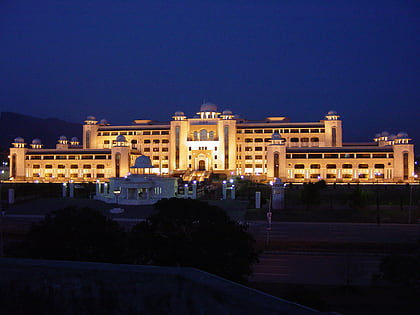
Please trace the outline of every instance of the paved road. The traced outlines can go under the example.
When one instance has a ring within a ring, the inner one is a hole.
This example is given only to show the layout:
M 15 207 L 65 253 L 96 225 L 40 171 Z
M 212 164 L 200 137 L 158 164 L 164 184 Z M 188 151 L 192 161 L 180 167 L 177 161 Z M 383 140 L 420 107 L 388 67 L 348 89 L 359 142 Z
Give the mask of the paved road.
M 267 231 L 267 225 L 265 222 L 258 221 L 254 222 L 249 222 L 249 232 L 253 234 L 257 239 L 265 240 L 268 236 L 270 240 L 286 241 L 307 242 L 315 242 L 360 243 L 416 243 L 420 236 L 420 225 L 416 224 L 382 224 L 378 226 L 377 224 L 345 223 L 328 223 L 284 222 L 276 222 L 271 225 L 271 230 Z
M 385 255 L 381 254 L 351 253 L 352 254 L 341 253 L 322 253 L 324 252 L 298 253 L 283 252 L 279 253 L 266 253 L 260 256 L 260 263 L 255 266 L 253 275 L 249 279 L 250 281 L 303 284 L 342 285 L 348 284 L 355 285 L 370 285 L 373 274 L 379 271 L 380 260 Z

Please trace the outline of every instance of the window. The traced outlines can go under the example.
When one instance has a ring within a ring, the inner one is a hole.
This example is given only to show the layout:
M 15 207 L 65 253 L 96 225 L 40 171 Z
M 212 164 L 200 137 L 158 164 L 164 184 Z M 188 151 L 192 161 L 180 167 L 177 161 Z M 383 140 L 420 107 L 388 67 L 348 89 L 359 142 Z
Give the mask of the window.
M 245 142 L 248 143 L 254 142 L 253 141 L 253 139 L 251 138 L 245 138 Z
M 245 164 L 245 168 L 252 168 L 253 167 L 252 164 Z
M 40 165 L 38 164 L 34 164 L 33 167 L 33 169 L 39 169 L 40 167 Z
M 368 164 L 359 164 L 359 168 L 362 169 L 367 169 L 368 168 Z
M 73 169 L 78 169 L 78 165 L 76 164 L 71 164 L 70 168 Z
M 343 178 L 346 179 L 351 179 L 352 178 L 352 174 L 343 174 Z
M 273 133 L 273 130 L 271 129 L 266 129 L 265 128 L 264 133 L 269 133 L 269 134 Z
M 216 155 L 215 154 L 214 159 L 217 160 L 218 156 Z
M 52 165 L 50 164 L 46 164 L 45 167 L 47 169 L 52 169 Z
M 338 158 L 338 154 L 324 154 L 324 158 Z
M 375 168 L 378 169 L 384 169 L 384 164 L 375 164 Z
M 309 133 L 309 129 L 302 129 L 301 128 L 300 133 Z
M 104 169 L 105 167 L 105 165 L 103 164 L 97 164 L 96 167 L 98 169 Z
M 310 167 L 312 169 L 320 169 L 320 164 L 311 164 Z
M 164 135 L 169 135 L 169 131 L 167 130 L 163 131 L 161 131 L 161 134 Z
M 156 160 L 154 161 L 159 160 L 159 156 L 153 156 L 153 160 Z
M 251 160 L 252 159 L 252 155 L 245 155 L 245 159 L 247 160 Z
M 106 159 L 106 155 L 96 155 L 95 158 L 95 160 L 105 160 Z
M 134 139 L 132 140 L 131 141 L 132 144 L 137 144 L 137 140 Z
M 169 141 L 168 139 L 164 139 L 163 138 L 162 143 L 166 144 L 170 142 Z
M 359 174 L 359 176 L 358 177 L 363 179 L 367 179 L 368 178 L 368 174 Z
M 294 177 L 296 179 L 304 179 L 304 174 L 295 174 Z
M 255 138 L 255 142 L 263 142 L 263 138 Z
M 370 154 L 356 154 L 356 158 L 370 158 Z
M 385 154 L 373 154 L 373 156 L 371 157 L 376 158 L 385 158 L 388 156 Z
M 340 158 L 354 158 L 354 154 L 351 154 L 348 153 L 344 154 L 340 154 Z
M 289 132 L 294 133 L 298 133 L 299 131 L 299 129 L 291 129 L 291 131 Z
M 252 151 L 252 147 L 245 147 L 245 151 Z
M 264 142 L 270 142 L 271 140 L 271 138 L 266 138 L 265 137 Z
M 258 129 L 253 132 L 255 133 L 263 133 L 263 130 L 262 129 Z
M 104 178 L 105 176 L 106 175 L 102 173 L 102 175 L 100 172 L 98 175 L 97 173 L 97 178 Z
M 327 176 L 327 179 L 335 179 L 336 178 L 336 174 L 327 174 L 326 178 Z
M 328 169 L 336 169 L 336 164 L 327 164 L 326 167 Z
M 31 156 L 31 160 L 41 160 L 41 156 Z
M 57 157 L 56 155 L 56 160 L 66 160 L 67 158 L 67 156 L 62 155 L 58 155 Z
M 312 137 L 311 140 L 311 142 L 319 142 L 319 138 L 317 137 Z
M 93 159 L 93 155 L 82 155 L 82 159 L 88 160 L 92 160 Z
M 168 164 L 162 164 L 162 168 L 168 168 L 169 167 Z
M 293 167 L 296 169 L 304 169 L 305 168 L 304 164 L 297 164 Z
M 152 131 L 152 135 L 160 135 L 160 131 Z
M 150 131 L 143 131 L 143 135 L 150 135 Z
M 308 157 L 311 158 L 322 158 L 322 154 L 308 154 Z
M 249 134 L 253 133 L 253 130 L 247 130 L 249 129 L 245 130 L 244 134 L 245 132 L 245 134 Z
M 262 168 L 262 164 L 256 164 L 255 167 L 258 168 Z
M 150 148 L 144 148 L 144 150 L 142 151 L 146 152 L 150 152 Z
M 299 138 L 292 138 L 291 137 L 290 142 L 295 142 L 293 143 L 299 142 Z
M 352 164 L 343 164 L 342 167 L 344 169 L 352 169 Z
M 168 152 L 168 148 L 162 148 L 162 152 Z
M 159 152 L 159 148 L 153 148 L 153 152 Z
M 318 174 L 312 173 L 314 174 L 310 174 L 310 178 L 313 179 L 315 179 L 320 178 L 320 174 Z
M 84 164 L 83 167 L 83 169 L 91 169 L 91 165 L 89 164 Z
M 255 151 L 263 151 L 263 147 L 255 147 Z
M 65 165 L 60 164 L 56 167 L 59 169 L 65 169 Z
M 292 158 L 295 159 L 304 159 L 306 158 L 306 154 L 292 154 Z
M 44 158 L 42 159 L 47 160 L 53 160 L 54 158 L 54 156 L 44 156 Z
M 149 139 L 145 139 L 144 142 L 144 144 L 150 144 L 151 142 L 151 140 Z
M 263 158 L 263 156 L 261 155 L 256 155 L 255 158 L 256 159 L 258 160 Z
M 158 139 L 153 139 L 153 143 L 155 144 L 159 144 L 160 142 L 160 140 Z

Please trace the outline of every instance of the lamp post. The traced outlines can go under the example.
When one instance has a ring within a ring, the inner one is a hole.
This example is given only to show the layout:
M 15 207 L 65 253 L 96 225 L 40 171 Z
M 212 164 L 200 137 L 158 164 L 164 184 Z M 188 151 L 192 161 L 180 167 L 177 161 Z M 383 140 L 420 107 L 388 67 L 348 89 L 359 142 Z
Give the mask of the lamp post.
M 115 194 L 116 199 L 116 203 L 117 205 L 119 204 L 118 199 L 119 195 L 121 194 L 121 190 L 117 189 L 113 191 L 114 196 Z

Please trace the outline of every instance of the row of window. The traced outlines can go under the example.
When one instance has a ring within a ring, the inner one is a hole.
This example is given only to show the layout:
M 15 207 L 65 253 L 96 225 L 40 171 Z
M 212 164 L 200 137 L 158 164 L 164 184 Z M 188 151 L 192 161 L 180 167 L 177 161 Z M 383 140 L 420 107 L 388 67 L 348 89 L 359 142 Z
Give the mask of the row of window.
M 97 135 L 100 136 L 109 136 L 128 135 L 169 135 L 169 130 L 164 130 L 158 131 L 160 130 L 156 130 L 152 131 L 108 131 L 98 132 Z
M 100 160 L 111 159 L 111 155 L 27 155 L 25 160 Z
M 317 137 L 307 138 L 309 137 L 306 137 L 302 138 L 290 138 L 290 142 L 294 143 L 301 142 L 305 143 L 312 142 L 319 142 L 319 138 Z M 246 138 L 244 139 L 245 143 L 260 142 L 270 142 L 271 140 L 271 138 Z
M 360 163 L 362 164 L 358 164 L 358 168 L 361 169 L 365 169 L 369 168 L 369 165 L 365 163 Z M 326 164 L 326 169 L 336 169 L 338 165 L 334 164 Z M 309 168 L 312 169 L 320 169 L 322 165 L 318 164 L 311 164 Z M 343 164 L 342 167 L 342 169 L 352 169 L 354 165 L 350 164 Z M 377 169 L 384 169 L 386 165 L 382 164 L 374 164 L 374 168 Z M 296 169 L 305 169 L 305 165 L 303 164 L 295 164 L 294 167 Z
M 161 151 L 160 148 L 156 147 L 154 148 L 152 148 L 152 152 L 168 152 L 169 150 L 169 148 L 161 148 Z M 143 152 L 151 152 L 151 148 L 143 148 Z
M 271 134 L 275 132 L 282 134 L 285 133 L 325 133 L 325 128 L 291 128 L 293 129 L 287 128 L 282 128 L 280 129 L 237 129 L 237 133 L 241 133 L 250 134 L 254 133 L 257 134 L 266 133 Z
M 289 159 L 297 159 L 316 158 L 323 159 L 336 158 L 334 159 L 341 158 L 393 158 L 393 153 L 343 153 L 339 154 L 337 153 L 296 153 L 294 154 L 286 154 L 286 158 Z
M 91 169 L 93 165 L 89 164 L 83 164 L 82 167 L 84 169 Z M 70 167 L 70 169 L 78 169 L 80 165 L 76 164 L 71 164 Z M 96 167 L 98 169 L 104 169 L 106 165 L 102 164 L 97 164 Z M 65 169 L 66 167 L 66 165 L 62 164 L 57 165 L 58 170 L 59 169 Z M 45 167 L 45 169 L 52 169 L 53 167 L 53 165 L 51 164 L 47 164 L 43 167 Z M 38 164 L 33 164 L 32 167 L 34 169 L 39 169 L 42 167 Z
M 357 178 L 362 179 L 367 179 L 369 178 L 369 174 L 363 173 L 357 175 Z M 320 174 L 318 174 L 312 173 L 314 174 L 310 174 L 309 178 L 314 179 L 321 179 L 321 178 Z M 337 175 L 332 173 L 330 174 L 326 174 L 326 179 L 336 179 L 337 177 Z M 351 174 L 342 174 L 342 178 L 345 179 L 353 179 L 353 175 Z M 303 179 L 305 178 L 304 174 L 294 174 L 294 178 L 297 179 Z M 376 173 L 378 174 L 374 174 L 374 177 L 378 179 L 383 178 L 384 178 L 384 174 L 380 173 Z

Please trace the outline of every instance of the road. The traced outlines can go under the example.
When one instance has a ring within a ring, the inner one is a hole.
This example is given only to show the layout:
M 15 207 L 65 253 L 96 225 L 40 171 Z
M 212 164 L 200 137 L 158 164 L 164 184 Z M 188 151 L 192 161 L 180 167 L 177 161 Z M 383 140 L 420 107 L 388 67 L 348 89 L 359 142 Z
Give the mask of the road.
M 370 285 L 373 274 L 378 272 L 380 261 L 384 254 L 350 253 L 298 252 L 279 252 L 277 253 L 265 253 L 260 256 L 260 263 L 254 267 L 254 274 L 248 279 L 251 281 L 302 284 L 342 285 Z
M 265 222 L 258 221 L 254 222 L 249 222 L 249 231 L 256 239 L 263 240 L 269 238 L 269 240 L 303 242 L 319 242 L 352 243 L 416 243 L 420 236 L 420 225 L 416 224 L 383 224 L 379 225 L 375 224 L 353 223 L 324 223 L 302 222 L 274 222 L 271 226 L 271 230 L 267 231 L 267 225 Z

